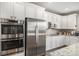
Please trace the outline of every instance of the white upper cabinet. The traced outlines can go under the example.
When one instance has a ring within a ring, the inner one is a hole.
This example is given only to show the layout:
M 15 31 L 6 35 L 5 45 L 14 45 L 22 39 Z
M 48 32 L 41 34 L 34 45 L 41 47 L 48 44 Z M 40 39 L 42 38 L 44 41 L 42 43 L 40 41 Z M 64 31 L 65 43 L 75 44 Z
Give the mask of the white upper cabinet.
M 75 25 L 76 27 L 76 14 L 72 14 L 72 15 L 61 16 L 61 23 L 60 21 L 61 27 L 60 25 L 61 29 L 76 29 Z
M 56 17 L 53 13 L 49 12 L 46 11 L 45 13 L 45 17 L 47 21 L 52 23 L 52 24 L 56 23 L 56 21 L 55 17 Z
M 24 16 L 28 17 L 35 18 L 35 9 L 32 5 L 28 4 L 27 3 L 25 9 L 26 7 L 26 15 Z M 37 11 L 36 10 L 36 12 L 37 12 Z
M 24 6 L 23 6 L 19 4 L 14 4 L 14 12 L 13 16 L 17 17 L 15 18 L 19 20 L 24 20 L 25 17 L 24 14 L 25 16 L 24 11 Z
M 3 18 L 11 18 L 9 17 L 13 15 L 13 4 L 8 2 L 1 2 L 0 5 L 0 17 Z
M 45 12 L 47 13 L 46 18 L 49 23 L 50 21 L 53 26 L 55 24 L 57 26 L 53 27 L 50 28 L 54 28 L 59 29 L 61 28 L 61 16 L 50 12 Z
M 24 18 L 24 6 L 22 6 L 19 4 L 14 3 L 10 2 L 7 2 L 3 3 L 5 2 L 2 3 L 1 1 L 0 6 L 0 17 L 3 18 L 10 18 L 11 16 L 15 16 L 17 20 L 18 19 L 23 20 Z
M 55 15 L 56 17 L 55 16 L 56 23 L 55 21 L 56 25 L 56 29 L 61 29 L 61 22 L 62 20 L 60 15 Z
M 68 29 L 76 29 L 75 25 L 76 27 L 76 14 L 71 14 L 73 15 L 69 15 L 68 18 Z
M 67 16 L 60 16 L 62 17 L 61 22 L 61 29 L 67 29 L 68 25 L 67 19 L 68 21 Z
M 44 16 L 45 8 L 38 6 L 34 4 L 28 3 L 25 4 L 26 8 L 26 17 L 36 18 L 40 19 L 44 19 Z
M 6 18 L 10 18 L 11 16 L 15 16 L 16 18 L 17 19 L 22 20 L 26 17 L 36 18 L 41 19 L 45 19 L 45 8 L 39 6 L 31 3 L 26 3 L 23 5 L 22 5 L 19 3 L 7 2 L 3 3 L 5 2 L 1 2 L 0 5 L 0 17 L 4 18 L 2 17 Z
M 52 27 L 50 28 L 61 29 L 76 29 L 75 25 L 76 27 L 76 14 L 67 15 L 65 16 L 59 15 L 49 12 L 46 11 L 46 15 L 47 13 L 46 18 L 49 23 L 50 21 L 53 26 L 55 23 L 56 27 Z
M 44 13 L 45 9 L 39 6 L 35 7 L 35 18 L 42 19 L 44 19 Z

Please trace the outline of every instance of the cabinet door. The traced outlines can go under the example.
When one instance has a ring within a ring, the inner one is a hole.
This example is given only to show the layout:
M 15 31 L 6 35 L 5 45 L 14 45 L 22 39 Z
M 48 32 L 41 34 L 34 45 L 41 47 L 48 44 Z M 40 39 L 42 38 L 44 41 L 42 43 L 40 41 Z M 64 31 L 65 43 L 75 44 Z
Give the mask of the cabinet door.
M 63 29 L 67 29 L 67 24 L 68 26 L 67 21 L 67 16 L 62 16 L 61 23 L 61 28 Z
M 59 43 L 58 40 L 58 38 L 57 37 L 53 37 L 52 42 L 52 48 L 57 48 Z
M 24 6 L 23 6 L 19 4 L 14 4 L 14 15 L 16 18 L 16 19 L 20 20 L 24 20 L 25 15 L 24 17 L 25 14 L 24 13 Z
M 78 40 L 79 39 L 73 36 L 71 36 L 70 39 L 71 44 L 74 44 L 79 42 Z
M 27 7 L 26 5 L 26 17 L 36 18 L 37 8 L 36 7 L 32 5 L 28 5 Z
M 43 19 L 44 19 L 44 14 L 43 16 L 44 12 L 44 8 L 38 7 L 37 8 L 36 12 L 37 10 L 36 14 L 36 18 Z M 36 9 L 36 8 L 35 7 L 35 9 Z
M 56 47 L 60 47 L 61 42 L 61 38 L 56 38 Z
M 52 38 L 48 37 L 46 39 L 46 50 L 50 50 L 51 48 L 51 39 Z
M 41 7 L 30 3 L 29 3 L 27 4 L 26 5 L 26 17 L 36 18 L 40 19 L 44 19 L 43 18 L 44 14 L 43 16 L 44 12 L 44 8 Z
M 9 18 L 11 18 L 9 17 L 13 15 L 13 3 L 5 2 L 1 2 L 0 5 L 0 17 Z
M 46 17 L 48 22 L 51 22 L 52 21 L 51 17 L 50 12 L 46 12 Z
M 53 38 L 52 41 L 52 49 L 56 48 L 57 46 L 57 42 L 55 37 L 51 37 Z
M 66 45 L 68 45 L 70 44 L 69 37 L 70 36 L 67 36 L 65 37 L 66 43 L 65 41 Z
M 25 13 L 26 11 L 25 16 L 26 17 L 31 17 L 30 14 L 30 7 L 28 6 L 26 6 Z
M 2 8 L 3 4 L 1 2 L 0 4 L 0 18 L 4 17 L 3 16 L 3 6 Z
M 49 22 L 54 23 L 53 20 L 53 16 L 54 18 L 53 13 L 47 12 L 46 10 L 45 14 L 46 20 Z
M 72 14 L 74 15 L 69 15 L 68 18 L 68 28 L 71 29 L 76 29 L 75 24 L 76 26 L 76 14 Z
M 56 20 L 55 18 L 56 22 L 56 27 L 57 29 L 61 29 L 62 28 L 61 25 L 62 24 L 61 21 L 62 20 L 60 15 L 56 15 Z
M 64 36 L 63 39 L 63 45 L 66 45 L 66 36 Z
M 60 37 L 62 36 L 58 37 L 53 37 L 52 42 L 52 47 L 55 48 L 60 47 L 64 45 L 64 37 Z
M 59 40 L 59 47 L 63 46 L 64 44 L 64 38 L 62 36 Z
M 66 39 L 66 45 L 70 45 L 74 43 L 74 38 L 73 38 L 69 36 L 67 36 Z
M 46 16 L 45 9 L 44 7 L 42 11 L 42 17 L 41 15 L 42 19 L 46 20 Z
M 47 17 L 47 12 L 45 11 L 44 10 L 43 15 L 44 19 L 48 22 Z

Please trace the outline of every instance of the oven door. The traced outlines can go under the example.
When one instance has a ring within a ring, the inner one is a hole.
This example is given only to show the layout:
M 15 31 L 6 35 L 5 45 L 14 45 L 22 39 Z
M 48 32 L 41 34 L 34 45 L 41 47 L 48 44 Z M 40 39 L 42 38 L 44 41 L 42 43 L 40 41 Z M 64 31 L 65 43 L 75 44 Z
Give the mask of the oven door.
M 22 51 L 24 50 L 19 48 L 23 48 L 23 39 L 19 39 L 21 40 L 16 40 L 4 41 L 1 42 L 1 49 L 2 55 L 10 54 Z M 20 49 L 20 50 L 19 51 L 19 49 Z M 4 52 L 5 52 L 5 53 L 4 54 Z
M 1 24 L 1 34 L 21 34 L 22 33 L 23 35 L 23 25 L 17 24 L 18 25 L 10 24 Z

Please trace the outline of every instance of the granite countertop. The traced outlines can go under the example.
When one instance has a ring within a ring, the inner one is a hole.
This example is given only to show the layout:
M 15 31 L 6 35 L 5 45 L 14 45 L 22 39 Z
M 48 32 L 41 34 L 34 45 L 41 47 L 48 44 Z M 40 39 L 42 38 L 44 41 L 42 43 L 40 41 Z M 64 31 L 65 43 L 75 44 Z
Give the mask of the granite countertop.
M 60 37 L 58 36 L 62 37 L 60 36 L 67 37 L 79 37 L 79 36 L 73 36 L 75 35 L 68 36 L 62 35 L 45 35 L 48 37 L 49 36 L 54 37 L 55 36 L 55 37 L 57 36 Z
M 73 44 L 69 46 L 59 49 L 55 51 L 50 52 L 49 55 L 50 56 L 79 56 L 79 43 L 75 43 L 77 44 Z

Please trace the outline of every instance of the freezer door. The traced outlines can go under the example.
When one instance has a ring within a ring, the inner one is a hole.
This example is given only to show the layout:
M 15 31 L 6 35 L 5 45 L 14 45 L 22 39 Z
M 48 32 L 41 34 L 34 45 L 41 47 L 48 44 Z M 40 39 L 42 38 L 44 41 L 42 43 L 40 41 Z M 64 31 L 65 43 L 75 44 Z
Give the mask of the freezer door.
M 26 27 L 28 29 L 25 30 L 27 35 L 24 37 L 26 37 L 25 41 L 27 42 L 25 44 L 26 48 L 26 52 L 25 50 L 26 54 L 26 55 L 31 56 L 37 55 L 36 45 L 37 47 L 36 42 L 36 36 L 35 31 L 36 33 L 35 29 L 36 31 L 35 26 L 36 28 L 36 22 L 34 21 L 29 20 L 31 19 L 26 19 L 27 22 Z

